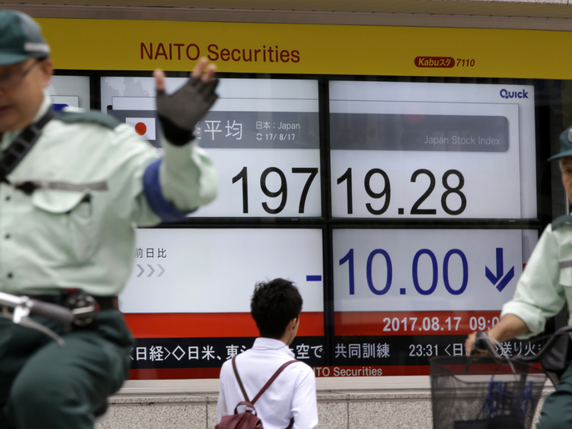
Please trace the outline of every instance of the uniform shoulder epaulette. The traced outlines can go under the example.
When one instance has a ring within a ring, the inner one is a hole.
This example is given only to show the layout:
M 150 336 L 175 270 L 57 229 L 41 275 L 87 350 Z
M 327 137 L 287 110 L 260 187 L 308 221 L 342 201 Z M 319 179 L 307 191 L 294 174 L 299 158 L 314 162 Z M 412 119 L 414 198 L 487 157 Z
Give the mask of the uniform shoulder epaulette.
M 70 111 L 60 111 L 55 114 L 54 118 L 62 121 L 67 123 L 88 122 L 95 123 L 106 127 L 113 130 L 119 125 L 121 124 L 118 120 L 110 115 L 105 114 L 94 110 L 90 110 L 88 111 L 82 111 L 78 112 Z
M 562 215 L 554 220 L 551 224 L 552 228 L 553 231 L 562 226 L 568 224 L 572 224 L 572 215 Z

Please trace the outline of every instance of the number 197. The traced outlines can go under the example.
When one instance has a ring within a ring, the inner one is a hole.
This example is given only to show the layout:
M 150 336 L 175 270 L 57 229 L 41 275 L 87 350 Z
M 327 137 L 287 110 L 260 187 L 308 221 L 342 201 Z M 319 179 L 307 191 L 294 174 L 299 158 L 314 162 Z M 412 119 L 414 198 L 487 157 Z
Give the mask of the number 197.
M 278 214 L 283 211 L 287 201 L 288 195 L 288 185 L 286 177 L 283 171 L 276 167 L 269 167 L 264 170 L 260 177 L 260 186 L 263 193 L 270 198 L 280 198 L 278 205 L 273 209 L 267 202 L 263 202 L 262 206 L 265 211 L 270 214 Z M 305 205 L 307 196 L 312 183 L 318 172 L 318 168 L 294 168 L 291 170 L 293 174 L 309 174 L 301 194 L 298 209 L 298 213 L 303 214 L 305 209 Z M 232 184 L 242 181 L 242 213 L 249 213 L 248 182 L 248 168 L 245 166 L 237 175 L 232 178 Z M 280 185 L 277 190 L 270 190 L 267 183 L 268 177 L 273 174 L 277 175 L 280 181 Z

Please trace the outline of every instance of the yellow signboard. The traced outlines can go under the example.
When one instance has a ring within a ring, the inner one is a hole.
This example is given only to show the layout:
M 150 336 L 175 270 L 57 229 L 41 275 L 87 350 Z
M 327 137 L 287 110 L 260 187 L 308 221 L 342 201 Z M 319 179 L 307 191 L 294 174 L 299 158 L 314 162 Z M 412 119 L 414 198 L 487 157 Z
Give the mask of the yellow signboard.
M 572 33 L 554 31 L 363 26 L 235 23 L 158 21 L 69 19 L 38 19 L 51 46 L 56 69 L 116 70 L 151 70 L 158 68 L 174 71 L 191 70 L 197 58 L 204 56 L 216 63 L 220 72 L 253 73 L 423 76 L 466 77 L 572 79 L 572 60 L 563 47 L 572 45 Z

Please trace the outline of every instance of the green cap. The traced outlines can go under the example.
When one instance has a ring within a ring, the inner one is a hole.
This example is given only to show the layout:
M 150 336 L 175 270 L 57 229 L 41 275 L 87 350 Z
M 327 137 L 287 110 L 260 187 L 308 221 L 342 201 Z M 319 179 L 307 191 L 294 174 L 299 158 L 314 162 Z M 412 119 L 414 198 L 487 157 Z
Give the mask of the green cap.
M 548 161 L 551 161 L 568 156 L 572 156 L 572 126 L 562 132 L 559 137 L 560 149 L 559 153 L 549 158 Z
M 7 10 L 0 10 L 0 65 L 7 65 L 19 63 L 33 57 L 38 58 L 47 58 L 50 50 L 48 45 L 42 36 L 40 27 L 32 18 L 25 14 L 17 11 Z

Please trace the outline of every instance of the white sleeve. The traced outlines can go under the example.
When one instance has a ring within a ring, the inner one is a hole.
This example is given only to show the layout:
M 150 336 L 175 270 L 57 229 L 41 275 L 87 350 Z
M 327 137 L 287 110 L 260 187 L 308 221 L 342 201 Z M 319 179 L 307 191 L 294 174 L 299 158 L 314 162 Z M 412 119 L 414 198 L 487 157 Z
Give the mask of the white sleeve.
M 294 429 L 310 429 L 317 428 L 318 424 L 318 414 L 315 377 L 313 370 L 308 366 L 304 371 L 301 371 L 295 386 L 292 402 L 292 409 L 294 420 Z

